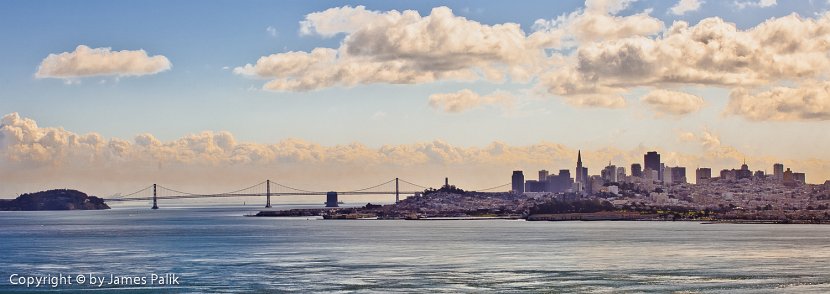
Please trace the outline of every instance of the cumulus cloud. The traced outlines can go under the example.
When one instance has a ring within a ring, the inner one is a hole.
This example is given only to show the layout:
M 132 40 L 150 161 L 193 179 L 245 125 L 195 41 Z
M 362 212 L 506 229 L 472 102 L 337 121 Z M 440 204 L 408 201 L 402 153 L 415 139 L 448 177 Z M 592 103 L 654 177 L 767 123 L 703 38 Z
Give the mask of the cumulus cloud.
M 719 18 L 708 18 L 693 26 L 678 20 L 664 33 L 654 38 L 637 36 L 623 39 L 586 44 L 577 48 L 572 64 L 553 69 L 540 77 L 540 85 L 552 94 L 561 95 L 610 94 L 627 92 L 634 87 L 645 86 L 658 87 L 682 84 L 729 87 L 757 87 L 769 84 L 822 76 L 826 74 L 830 59 L 827 52 L 830 48 L 830 15 L 826 14 L 816 19 L 806 18 L 794 14 L 779 18 L 774 18 L 747 30 L 740 30 L 734 24 L 726 22 Z
M 449 93 L 442 93 L 430 95 L 429 100 L 429 105 L 435 109 L 451 113 L 460 113 L 482 105 L 499 104 L 508 107 L 512 106 L 515 99 L 510 93 L 502 91 L 497 91 L 487 95 L 481 95 L 468 89 L 464 89 L 457 92 Z
M 688 12 L 695 11 L 699 10 L 701 5 L 705 3 L 705 1 L 697 0 L 681 0 L 670 8 L 671 13 L 675 15 L 682 15 Z
M 131 140 L 104 137 L 95 133 L 79 134 L 60 128 L 39 126 L 34 120 L 12 113 L 0 118 L 0 176 L 4 181 L 0 193 L 28 192 L 32 189 L 61 188 L 76 188 L 103 195 L 144 187 L 153 182 L 197 192 L 226 191 L 269 178 L 278 182 L 322 189 L 337 188 L 353 188 L 357 185 L 374 184 L 396 176 L 421 183 L 440 185 L 445 176 L 466 188 L 483 188 L 509 182 L 510 171 L 518 168 L 527 171 L 573 167 L 577 149 L 548 141 L 524 146 L 512 146 L 502 142 L 494 142 L 485 146 L 461 147 L 440 140 L 373 147 L 357 143 L 328 146 L 298 139 L 287 139 L 271 144 L 240 142 L 229 132 L 202 132 L 167 141 L 161 140 L 150 134 L 139 134 Z M 751 165 L 768 166 L 781 159 L 749 157 L 732 147 L 721 143 L 716 134 L 706 131 L 695 136 L 703 148 L 702 154 L 684 154 L 657 149 L 672 164 L 709 166 L 715 168 L 726 168 L 748 157 Z M 639 147 L 631 150 L 608 148 L 582 151 L 583 160 L 591 170 L 598 171 L 609 161 L 629 163 L 642 161 L 642 154 L 653 148 Z M 829 178 L 830 161 L 817 159 L 783 161 L 787 165 L 809 173 L 811 179 Z
M 740 115 L 747 119 L 755 121 L 763 121 L 767 120 L 780 121 L 808 120 L 821 121 L 830 120 L 830 82 L 824 81 L 822 82 L 807 82 L 796 88 L 777 86 L 765 91 L 754 92 L 744 88 L 739 88 L 732 91 L 730 95 L 730 100 L 726 110 L 726 114 Z
M 627 106 L 626 100 L 622 96 L 610 94 L 609 95 L 597 94 L 587 94 L 583 95 L 573 95 L 565 97 L 565 102 L 573 106 L 582 107 L 592 107 L 616 109 L 617 108 L 623 108 Z
M 759 0 L 757 1 L 735 1 L 734 4 L 738 9 L 742 9 L 750 7 L 755 7 L 764 8 L 773 6 L 777 5 L 777 0 Z
M 370 11 L 361 6 L 355 7 L 346 6 L 309 14 L 301 24 L 301 34 L 315 34 L 327 37 L 342 33 L 347 34 L 339 48 L 316 48 L 309 52 L 285 52 L 262 57 L 255 63 L 235 68 L 234 73 L 272 80 L 263 85 L 265 89 L 279 91 L 305 91 L 337 86 L 349 86 L 378 83 L 405 84 L 425 83 L 440 80 L 474 80 L 482 78 L 492 81 L 501 81 L 509 77 L 515 80 L 528 80 L 540 70 L 547 60 L 541 46 L 549 42 L 541 33 L 527 36 L 516 23 L 488 25 L 457 16 L 447 7 L 435 7 L 429 15 L 422 16 L 416 11 Z
M 96 76 L 135 76 L 150 75 L 169 70 L 172 66 L 171 62 L 163 55 L 150 56 L 143 50 L 132 50 L 112 51 L 110 47 L 92 48 L 85 45 L 79 45 L 74 51 L 48 55 L 41 63 L 35 75 L 36 78 L 59 78 L 66 79 Z
M 318 35 L 324 37 L 331 37 L 341 33 L 351 33 L 357 31 L 367 25 L 374 23 L 385 15 L 376 11 L 367 10 L 364 6 L 358 6 L 354 7 L 348 6 L 329 8 L 324 11 L 311 13 L 305 16 L 305 20 L 300 22 L 300 35 Z M 392 11 L 388 14 L 391 17 L 400 17 L 400 13 L 396 11 Z
M 682 142 L 691 142 L 696 140 L 696 136 L 694 133 L 690 132 L 682 132 L 678 134 L 678 140 Z
M 560 36 L 564 39 L 576 41 L 570 45 L 576 45 L 581 42 L 604 40 L 614 40 L 628 37 L 653 35 L 663 30 L 663 23 L 659 20 L 650 16 L 648 11 L 626 16 L 617 16 L 619 12 L 627 8 L 633 1 L 597 0 L 586 0 L 585 8 L 550 20 L 540 19 L 536 20 L 533 27 L 538 31 L 560 32 L 554 35 Z
M 587 0 L 584 8 L 549 20 L 537 20 L 528 34 L 517 23 L 485 24 L 456 15 L 448 7 L 437 7 L 424 17 L 416 11 L 373 11 L 361 6 L 344 6 L 308 14 L 301 22 L 300 34 L 324 37 L 343 36 L 339 47 L 277 53 L 259 58 L 256 62 L 234 68 L 235 74 L 267 80 L 262 89 L 277 91 L 309 91 L 333 87 L 347 87 L 370 84 L 419 84 L 440 81 L 478 81 L 523 83 L 550 95 L 562 97 L 567 104 L 584 107 L 622 108 L 627 105 L 623 95 L 638 87 L 657 89 L 685 86 L 723 87 L 728 89 L 745 88 L 755 92 L 762 87 L 825 79 L 830 72 L 830 14 L 826 13 L 807 19 L 796 14 L 771 19 L 744 30 L 718 17 L 706 18 L 695 24 L 677 20 L 667 28 L 660 20 L 650 16 L 651 10 L 629 13 L 632 1 Z M 685 108 L 654 108 L 672 115 L 682 115 L 700 108 L 700 100 L 684 96 Z M 697 10 L 703 1 L 681 0 L 672 8 L 673 13 Z M 670 103 L 654 98 L 645 101 L 650 107 Z M 774 6 L 774 2 L 760 1 L 757 6 Z M 810 119 L 805 115 L 796 119 Z
M 694 142 L 699 143 L 701 147 L 708 151 L 714 151 L 722 147 L 721 141 L 718 135 L 708 129 L 704 129 L 703 131 L 698 134 L 691 132 L 680 132 L 678 135 L 678 140 L 682 142 Z
M 644 103 L 655 112 L 659 115 L 682 116 L 698 111 L 704 106 L 705 102 L 701 97 L 687 93 L 661 89 L 657 89 L 651 91 L 642 97 L 641 97 L 640 101 Z

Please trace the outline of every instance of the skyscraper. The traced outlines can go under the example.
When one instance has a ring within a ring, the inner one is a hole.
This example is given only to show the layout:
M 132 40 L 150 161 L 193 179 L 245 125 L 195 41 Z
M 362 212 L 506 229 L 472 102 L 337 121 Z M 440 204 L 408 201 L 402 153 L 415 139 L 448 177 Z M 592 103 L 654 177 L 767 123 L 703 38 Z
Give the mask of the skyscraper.
M 748 166 L 744 160 L 740 170 L 736 170 L 736 179 L 738 180 L 752 177 L 752 172 L 753 171 L 749 170 Z
M 515 171 L 513 171 L 512 178 L 512 189 L 513 193 L 519 194 L 523 194 L 524 192 L 524 179 L 523 172 L 519 170 Z
M 578 151 L 578 156 L 576 168 L 575 173 L 575 182 L 585 184 L 585 180 L 587 180 L 583 178 L 583 169 L 581 157 L 581 150 Z
M 709 168 L 697 168 L 696 171 L 696 184 L 700 184 L 711 178 L 711 169 Z
M 644 156 L 644 167 L 645 169 L 649 169 L 653 171 L 657 171 L 659 175 L 661 170 L 660 163 L 660 154 L 655 151 L 649 151 L 651 152 L 647 152 Z M 658 176 L 658 180 L 660 180 L 663 178 Z
M 663 172 L 664 170 L 663 183 L 667 185 L 672 184 L 674 183 L 673 178 L 673 168 L 671 167 L 664 167 Z
M 617 182 L 617 168 L 609 162 L 608 166 L 604 167 L 606 168 L 601 171 L 602 179 L 608 182 Z
M 539 182 L 542 182 L 546 181 L 549 174 L 547 170 L 540 170 L 538 174 L 539 174 Z
M 805 173 L 798 172 L 794 172 L 793 175 L 793 179 L 795 182 L 805 184 L 806 182 L 806 177 Z
M 636 163 L 635 163 L 631 165 L 631 176 L 634 177 L 643 177 L 642 167 L 640 164 Z
M 779 163 L 775 163 L 773 167 L 773 175 L 775 179 L 780 181 L 783 180 L 784 169 L 784 165 Z
M 793 185 L 795 184 L 795 180 L 793 174 L 793 172 L 789 169 L 791 168 L 787 168 L 786 171 L 783 172 L 783 181 L 785 185 Z
M 672 183 L 678 184 L 687 182 L 686 175 L 686 169 L 685 167 L 677 166 L 678 167 L 673 167 L 671 170 Z

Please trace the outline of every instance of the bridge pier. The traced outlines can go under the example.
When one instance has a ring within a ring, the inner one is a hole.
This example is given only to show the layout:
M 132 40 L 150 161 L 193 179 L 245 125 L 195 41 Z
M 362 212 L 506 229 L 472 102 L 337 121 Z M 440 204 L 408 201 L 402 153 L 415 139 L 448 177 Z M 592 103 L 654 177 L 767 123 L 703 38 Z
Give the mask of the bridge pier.
M 268 208 L 271 208 L 271 199 L 270 184 L 270 180 L 267 180 L 266 183 L 266 206 L 264 207 Z
M 395 202 L 396 204 L 400 202 L 399 195 L 399 178 L 396 177 L 395 182 L 396 187 L 395 194 L 396 200 Z
M 153 184 L 153 204 L 152 209 L 159 209 L 158 205 L 157 204 L 157 185 L 155 184 Z
M 326 193 L 327 199 L 326 203 L 326 207 L 339 207 L 338 200 L 338 193 L 334 191 L 331 191 Z

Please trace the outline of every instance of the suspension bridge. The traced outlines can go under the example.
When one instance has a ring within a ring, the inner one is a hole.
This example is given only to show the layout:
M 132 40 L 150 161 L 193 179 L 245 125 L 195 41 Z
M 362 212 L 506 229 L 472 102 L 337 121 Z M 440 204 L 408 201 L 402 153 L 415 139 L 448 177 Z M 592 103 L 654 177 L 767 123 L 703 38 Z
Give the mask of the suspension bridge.
M 170 188 L 157 184 L 153 184 L 137 191 L 131 193 L 104 198 L 105 202 L 144 201 L 152 201 L 152 209 L 158 209 L 159 200 L 195 199 L 200 198 L 260 197 L 265 197 L 265 208 L 271 208 L 271 196 L 326 196 L 326 207 L 337 207 L 339 196 L 344 195 L 395 195 L 395 203 L 400 202 L 400 195 L 414 195 L 432 188 L 413 183 L 399 178 L 395 178 L 380 184 L 359 189 L 340 191 L 316 191 L 291 187 L 269 180 L 264 181 L 248 187 L 233 191 L 213 194 L 199 193 L 192 193 Z M 478 190 L 471 190 L 471 192 L 503 192 L 499 190 L 510 186 L 510 183 Z M 444 186 L 448 186 L 447 181 Z

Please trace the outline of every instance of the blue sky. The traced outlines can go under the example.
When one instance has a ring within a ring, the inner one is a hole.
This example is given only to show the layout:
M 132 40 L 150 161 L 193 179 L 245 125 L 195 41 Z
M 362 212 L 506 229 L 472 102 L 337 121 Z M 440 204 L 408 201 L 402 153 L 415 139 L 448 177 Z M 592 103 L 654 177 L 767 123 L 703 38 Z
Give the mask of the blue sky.
M 233 73 L 233 68 L 256 63 L 260 57 L 291 51 L 309 52 L 317 47 L 337 49 L 347 34 L 342 33 L 330 38 L 300 34 L 300 23 L 308 14 L 338 7 L 364 5 L 368 11 L 417 10 L 421 16 L 428 16 L 434 7 L 447 6 L 458 16 L 486 25 L 518 23 L 529 36 L 537 19 L 551 19 L 584 9 L 585 1 L 359 1 L 334 2 L 309 1 L 1 1 L 0 6 L 0 35 L 4 40 L 0 55 L 0 113 L 5 114 L 16 112 L 43 127 L 61 127 L 76 134 L 97 133 L 105 137 L 132 141 L 137 134 L 149 133 L 165 143 L 202 131 L 228 131 L 240 142 L 271 144 L 293 137 L 329 147 L 357 142 L 372 147 L 440 140 L 456 146 L 481 148 L 495 141 L 514 146 L 553 142 L 587 150 L 654 148 L 692 154 L 704 153 L 697 139 L 703 131 L 718 135 L 721 144 L 740 150 L 744 156 L 771 157 L 794 160 L 827 159 L 830 142 L 827 119 L 752 120 L 742 115 L 724 115 L 733 86 L 690 84 L 671 85 L 672 89 L 702 97 L 705 103 L 700 110 L 677 116 L 658 116 L 639 99 L 658 86 L 635 85 L 620 94 L 628 104 L 623 108 L 575 107 L 557 95 L 527 95 L 537 81 L 495 83 L 485 79 L 470 81 L 442 80 L 411 84 L 377 83 L 327 87 L 309 91 L 270 91 L 262 88 L 269 78 L 247 77 Z M 114 51 L 144 49 L 149 56 L 162 55 L 172 63 L 172 69 L 140 76 L 104 75 L 66 79 L 58 78 L 34 78 L 40 64 L 51 54 L 74 51 L 79 44 L 94 48 L 110 47 Z M 784 1 L 768 7 L 738 7 L 733 1 L 704 1 L 699 9 L 678 16 L 669 12 L 675 1 L 633 1 L 614 15 L 622 17 L 644 12 L 662 22 L 667 29 L 676 20 L 688 21 L 691 26 L 708 17 L 719 17 L 743 30 L 755 27 L 766 20 L 796 13 L 805 18 L 818 18 L 829 7 L 825 1 Z M 455 114 L 429 106 L 430 95 L 460 91 L 466 88 L 483 95 L 500 89 L 514 96 L 513 106 L 483 105 Z M 696 139 L 677 139 L 690 132 Z M 795 81 L 778 81 L 784 86 L 799 83 Z

